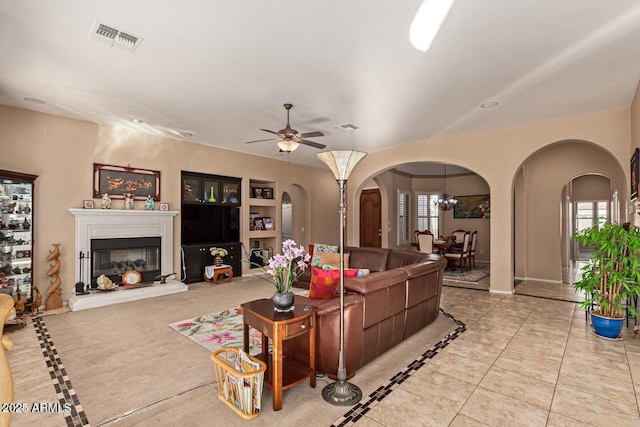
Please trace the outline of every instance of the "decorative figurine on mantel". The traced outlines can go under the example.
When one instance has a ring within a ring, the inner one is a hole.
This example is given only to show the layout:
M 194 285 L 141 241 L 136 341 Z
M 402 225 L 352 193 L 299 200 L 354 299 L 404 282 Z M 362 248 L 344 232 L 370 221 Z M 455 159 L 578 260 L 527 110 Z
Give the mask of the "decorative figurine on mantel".
M 124 209 L 127 210 L 133 210 L 134 208 L 134 199 L 132 194 L 130 193 L 126 193 L 124 199 Z
M 155 203 L 153 197 L 150 195 L 148 195 L 145 204 L 145 210 L 153 210 L 155 206 Z
M 111 207 L 111 200 L 108 194 L 106 193 L 105 192 L 102 196 L 102 209 L 110 209 Z

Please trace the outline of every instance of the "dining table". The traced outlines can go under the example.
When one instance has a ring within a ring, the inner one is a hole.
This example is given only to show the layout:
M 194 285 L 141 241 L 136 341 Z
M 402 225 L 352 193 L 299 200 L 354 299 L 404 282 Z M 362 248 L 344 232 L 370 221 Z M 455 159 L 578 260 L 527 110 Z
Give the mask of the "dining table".
M 433 247 L 439 252 L 437 253 L 443 254 L 448 252 L 452 250 L 455 245 L 456 244 L 452 241 L 440 240 L 434 240 L 433 243 Z

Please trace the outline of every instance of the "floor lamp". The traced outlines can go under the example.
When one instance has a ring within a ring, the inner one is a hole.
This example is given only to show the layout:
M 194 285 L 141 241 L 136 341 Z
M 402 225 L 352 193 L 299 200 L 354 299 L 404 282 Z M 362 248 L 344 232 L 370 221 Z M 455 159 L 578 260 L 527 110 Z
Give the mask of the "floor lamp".
M 344 223 L 346 218 L 345 199 L 345 185 L 351 172 L 358 162 L 368 154 L 356 151 L 331 151 L 317 154 L 318 158 L 328 165 L 335 177 L 339 186 L 340 196 L 340 241 L 339 245 L 340 269 L 340 345 L 337 378 L 335 382 L 324 387 L 322 393 L 324 400 L 334 405 L 351 406 L 360 401 L 362 397 L 362 391 L 356 386 L 346 381 L 346 372 L 344 356 Z

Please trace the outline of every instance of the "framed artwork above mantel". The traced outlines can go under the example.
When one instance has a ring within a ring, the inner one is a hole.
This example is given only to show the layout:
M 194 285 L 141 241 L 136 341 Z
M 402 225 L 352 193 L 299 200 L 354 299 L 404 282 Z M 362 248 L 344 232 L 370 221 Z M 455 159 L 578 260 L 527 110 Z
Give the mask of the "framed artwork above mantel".
M 106 193 L 113 199 L 124 199 L 126 193 L 131 193 L 136 200 L 146 200 L 149 195 L 156 201 L 160 201 L 160 171 L 135 168 L 128 166 L 118 166 L 94 163 L 93 172 L 93 198 L 99 198 Z

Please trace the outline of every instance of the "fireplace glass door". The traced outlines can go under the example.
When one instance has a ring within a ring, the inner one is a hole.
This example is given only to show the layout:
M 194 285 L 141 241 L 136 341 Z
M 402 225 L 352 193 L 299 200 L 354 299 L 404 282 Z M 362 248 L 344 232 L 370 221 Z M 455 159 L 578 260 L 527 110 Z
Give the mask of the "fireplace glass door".
M 104 275 L 117 284 L 122 284 L 122 275 L 126 272 L 132 270 L 138 271 L 142 277 L 141 283 L 151 283 L 160 275 L 161 263 L 161 237 L 144 237 L 138 238 L 92 239 L 91 244 L 92 270 L 91 274 L 92 280 L 92 287 L 97 287 L 97 277 Z

